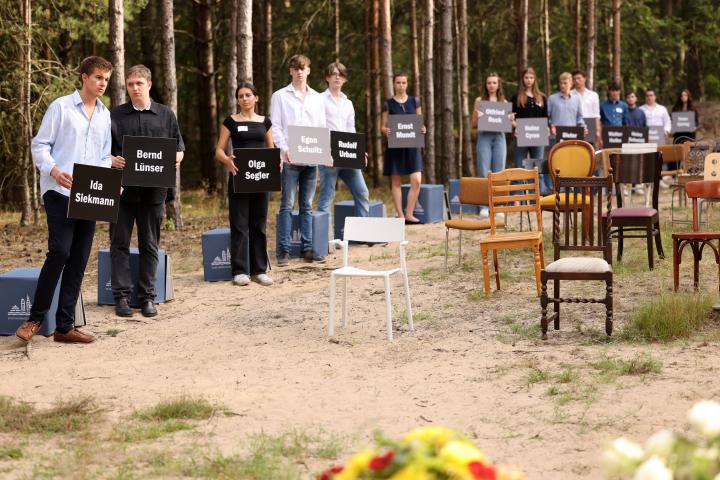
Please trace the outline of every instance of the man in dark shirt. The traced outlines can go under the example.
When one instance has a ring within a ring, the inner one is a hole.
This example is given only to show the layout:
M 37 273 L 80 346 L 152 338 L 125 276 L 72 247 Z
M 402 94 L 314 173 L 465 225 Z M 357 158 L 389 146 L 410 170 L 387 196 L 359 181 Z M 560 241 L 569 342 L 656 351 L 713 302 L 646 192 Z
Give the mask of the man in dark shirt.
M 625 97 L 626 102 L 628 105 L 628 121 L 627 125 L 633 127 L 647 127 L 645 113 L 637 106 L 637 97 L 634 91 L 627 91 Z
M 627 125 L 628 106 L 624 101 L 620 99 L 620 88 L 618 84 L 613 82 L 608 86 L 607 95 L 607 100 L 601 103 L 600 108 L 601 121 L 602 125 L 611 126 L 623 126 Z
M 111 241 L 111 279 L 116 315 L 129 318 L 134 313 L 129 305 L 129 298 L 133 288 L 129 263 L 129 248 L 133 227 L 137 222 L 138 232 L 139 262 L 138 295 L 143 316 L 150 317 L 157 315 L 155 304 L 155 287 L 159 239 L 167 188 L 127 186 L 122 192 L 118 219 L 112 230 Z M 123 135 L 173 138 L 177 139 L 176 170 L 180 165 L 185 147 L 176 117 L 171 109 L 150 99 L 151 71 L 143 65 L 136 65 L 127 70 L 126 85 L 130 101 L 111 110 L 112 129 L 112 158 L 114 167 L 122 168 L 126 165 L 122 153 Z

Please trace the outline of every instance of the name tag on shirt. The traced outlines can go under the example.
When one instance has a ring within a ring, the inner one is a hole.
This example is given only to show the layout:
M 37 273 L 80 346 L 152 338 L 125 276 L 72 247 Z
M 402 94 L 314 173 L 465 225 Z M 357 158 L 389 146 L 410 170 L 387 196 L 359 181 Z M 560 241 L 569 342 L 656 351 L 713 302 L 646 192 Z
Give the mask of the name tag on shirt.
M 247 132 L 248 130 L 248 126 L 246 125 L 239 125 L 237 129 L 239 133 L 240 132 Z
M 615 109 L 617 113 L 622 113 L 623 111 L 623 109 L 619 107 L 615 107 L 617 108 Z

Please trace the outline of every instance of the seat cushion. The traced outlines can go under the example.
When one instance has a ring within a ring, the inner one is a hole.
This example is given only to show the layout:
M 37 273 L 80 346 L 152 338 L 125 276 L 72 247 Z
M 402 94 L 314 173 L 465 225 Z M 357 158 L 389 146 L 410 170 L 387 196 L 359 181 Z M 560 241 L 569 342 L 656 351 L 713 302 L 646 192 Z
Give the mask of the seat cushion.
M 611 272 L 612 268 L 604 259 L 591 257 L 566 257 L 555 261 L 546 266 L 545 269 L 547 272 L 558 273 L 602 273 Z
M 452 219 L 445 222 L 445 226 L 449 229 L 470 230 L 490 230 L 490 221 L 487 219 L 478 220 L 456 219 Z M 496 227 L 500 228 L 505 226 L 505 221 L 504 220 L 496 220 L 495 223 Z
M 649 218 L 654 216 L 658 214 L 657 210 L 653 208 L 642 207 L 634 208 L 624 208 L 616 208 L 612 210 L 611 217 L 614 218 Z M 603 217 L 606 217 L 607 213 L 603 212 Z
M 540 202 L 541 207 L 550 207 L 554 208 L 556 199 L 555 193 L 541 197 Z M 577 195 L 573 192 L 570 197 L 570 208 L 572 208 L 573 204 L 577 204 L 578 208 L 581 207 L 584 201 L 584 195 Z M 565 201 L 566 193 L 562 192 L 560 195 L 560 209 L 565 209 Z

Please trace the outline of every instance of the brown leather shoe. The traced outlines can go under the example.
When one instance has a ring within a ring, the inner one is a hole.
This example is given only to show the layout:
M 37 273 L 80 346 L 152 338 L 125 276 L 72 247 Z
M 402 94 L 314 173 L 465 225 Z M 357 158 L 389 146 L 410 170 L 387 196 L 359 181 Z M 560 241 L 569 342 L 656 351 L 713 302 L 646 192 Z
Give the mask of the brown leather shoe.
M 75 328 L 66 333 L 54 332 L 53 338 L 55 342 L 66 343 L 93 343 L 97 338 L 76 328 Z
M 28 343 L 36 333 L 40 330 L 41 326 L 40 322 L 32 321 L 26 321 L 16 330 L 15 335 L 20 339 Z

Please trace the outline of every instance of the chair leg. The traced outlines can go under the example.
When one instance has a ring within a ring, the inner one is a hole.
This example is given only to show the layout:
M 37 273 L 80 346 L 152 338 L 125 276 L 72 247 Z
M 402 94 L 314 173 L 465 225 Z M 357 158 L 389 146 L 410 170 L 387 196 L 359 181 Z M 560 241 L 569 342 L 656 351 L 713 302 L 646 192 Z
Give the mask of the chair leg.
M 696 292 L 699 288 L 699 265 L 701 258 L 701 253 L 699 245 L 693 241 L 691 244 L 693 255 L 693 268 L 694 288 Z
M 664 251 L 663 249 L 660 228 L 660 224 L 659 222 L 654 225 L 655 238 L 655 242 L 657 250 L 658 255 L 660 259 L 664 259 L 665 257 Z
M 334 316 L 335 304 L 336 282 L 336 278 L 334 274 L 331 274 L 330 281 L 330 300 L 328 324 L 328 334 L 331 338 L 334 334 Z
M 677 292 L 679 287 L 679 268 L 681 261 L 679 250 L 680 243 L 678 239 L 674 237 L 673 242 L 673 279 L 674 291 Z
M 497 250 L 493 249 L 493 260 L 495 276 L 497 290 L 500 290 L 499 266 Z
M 462 230 L 459 230 L 459 234 L 458 255 L 458 266 L 462 265 L 461 264 L 462 254 Z
M 446 272 L 448 269 L 448 259 L 449 239 L 449 229 L 446 228 L 446 233 L 445 252 L 445 266 Z
M 539 247 L 540 256 L 541 268 L 543 268 L 545 267 L 544 248 L 544 243 L 541 243 Z
M 540 277 L 542 268 L 540 262 L 540 256 L 539 245 L 535 245 L 533 248 L 533 258 L 534 264 L 536 285 L 537 295 L 540 296 L 541 294 L 541 282 Z
M 624 244 L 623 227 L 618 227 L 617 233 L 618 245 L 617 260 L 619 263 L 622 259 L 623 249 Z
M 553 303 L 555 316 L 554 323 L 554 329 L 559 331 L 560 327 L 560 303 L 558 300 L 560 297 L 560 282 L 559 278 L 554 280 L 553 291 L 554 298 Z
M 348 277 L 343 277 L 343 294 L 342 315 L 343 327 L 347 327 L 347 308 L 348 296 L 347 289 L 348 281 Z
M 390 285 L 389 276 L 385 276 L 384 280 L 385 292 L 386 306 L 387 328 L 388 340 L 393 341 L 392 320 L 391 302 Z
M 544 271 L 541 275 L 541 295 L 540 299 L 541 307 L 541 337 L 543 340 L 547 340 L 547 332 L 548 328 L 547 313 L 548 298 L 547 293 L 547 276 Z
M 486 297 L 489 297 L 490 293 L 490 274 L 488 262 L 488 251 L 481 246 L 481 258 L 482 262 L 483 274 L 484 289 Z
M 606 279 L 606 296 L 605 300 L 606 310 L 606 318 L 605 327 L 606 333 L 609 337 L 612 333 L 613 327 L 613 287 L 612 279 L 611 275 L 607 281 Z
M 650 270 L 654 270 L 654 258 L 653 235 L 653 231 L 652 224 L 646 224 L 646 236 L 649 266 Z
M 411 300 L 411 296 L 409 287 L 409 283 L 407 275 L 407 272 L 403 272 L 404 288 L 405 291 L 406 307 L 409 329 L 410 331 L 414 331 L 413 317 L 412 313 Z

